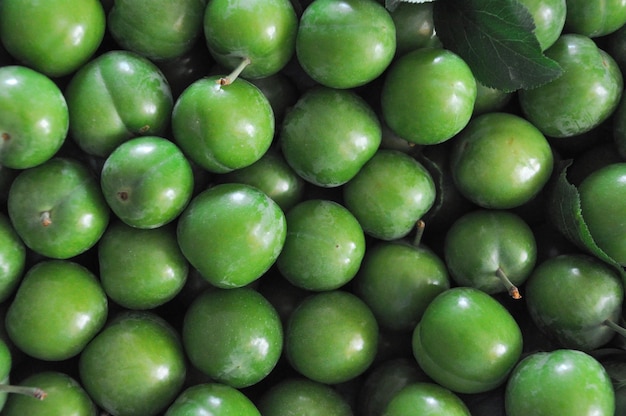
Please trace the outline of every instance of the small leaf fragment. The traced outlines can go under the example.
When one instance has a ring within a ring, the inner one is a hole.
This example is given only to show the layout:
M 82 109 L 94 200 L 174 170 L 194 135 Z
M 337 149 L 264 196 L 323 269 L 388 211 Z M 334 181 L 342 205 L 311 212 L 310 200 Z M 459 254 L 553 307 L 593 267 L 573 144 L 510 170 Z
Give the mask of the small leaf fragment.
M 551 191 L 548 203 L 548 216 L 560 232 L 571 242 L 583 250 L 615 268 L 622 276 L 626 276 L 624 269 L 619 263 L 603 251 L 595 242 L 583 217 L 582 212 L 579 193 L 577 189 L 567 178 L 567 168 L 571 165 L 572 159 L 561 162 L 560 173 Z

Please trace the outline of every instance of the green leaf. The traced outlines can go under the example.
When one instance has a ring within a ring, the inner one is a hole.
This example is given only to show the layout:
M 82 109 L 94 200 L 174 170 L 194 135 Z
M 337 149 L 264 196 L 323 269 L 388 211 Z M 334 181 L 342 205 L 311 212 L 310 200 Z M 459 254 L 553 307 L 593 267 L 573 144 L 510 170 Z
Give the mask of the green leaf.
M 548 201 L 548 216 L 560 232 L 571 242 L 583 250 L 615 268 L 622 276 L 626 276 L 624 269 L 619 263 L 603 251 L 595 242 L 583 217 L 578 189 L 567 180 L 567 169 L 571 164 L 573 160 L 566 160 L 559 166 L 560 172 L 552 189 Z
M 521 89 L 531 89 L 549 82 L 559 77 L 563 71 L 558 63 L 544 55 L 534 32 L 535 27 L 532 15 L 524 5 L 515 0 L 441 0 L 434 4 L 433 17 L 438 37 L 446 48 L 458 54 L 468 63 L 478 81 L 486 86 L 509 92 Z

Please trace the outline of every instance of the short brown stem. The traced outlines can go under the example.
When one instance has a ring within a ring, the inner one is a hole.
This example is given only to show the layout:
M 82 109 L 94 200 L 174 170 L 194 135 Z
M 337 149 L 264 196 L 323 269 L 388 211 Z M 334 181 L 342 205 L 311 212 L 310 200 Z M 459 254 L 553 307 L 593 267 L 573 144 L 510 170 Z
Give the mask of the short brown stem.
M 7 132 L 3 132 L 0 136 L 1 137 L 3 141 L 7 141 L 10 140 L 11 137 Z
M 500 266 L 496 271 L 496 275 L 500 280 L 507 290 L 510 296 L 514 299 L 521 299 L 522 297 L 520 293 L 518 288 L 512 283 L 506 274 Z
M 243 71 L 251 62 L 250 58 L 244 57 L 241 62 L 228 76 L 220 78 L 218 81 L 219 84 L 223 86 L 229 85 L 235 81 Z
M 45 227 L 47 227 L 52 224 L 51 215 L 49 211 L 45 211 L 41 213 L 40 218 L 41 224 Z
M 4 392 L 9 393 L 19 394 L 33 397 L 39 400 L 44 400 L 48 394 L 40 388 L 35 387 L 19 386 L 10 385 L 4 384 L 0 384 L 0 391 Z
M 412 242 L 413 246 L 418 247 L 421 243 L 425 228 L 426 225 L 424 221 L 420 219 L 416 223 L 415 234 Z
M 117 193 L 118 198 L 122 201 L 127 201 L 129 197 L 128 192 L 124 191 L 121 191 Z

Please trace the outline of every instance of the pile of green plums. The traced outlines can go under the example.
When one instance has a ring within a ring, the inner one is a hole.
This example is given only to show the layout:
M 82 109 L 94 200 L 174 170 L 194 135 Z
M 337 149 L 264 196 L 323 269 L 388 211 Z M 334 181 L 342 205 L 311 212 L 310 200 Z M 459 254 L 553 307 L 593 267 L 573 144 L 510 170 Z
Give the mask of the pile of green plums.
M 626 255 L 626 98 L 622 73 L 626 68 L 626 3 L 620 1 L 564 0 L 515 0 L 531 12 L 540 49 L 563 68 L 563 76 L 536 88 L 502 92 L 476 80 L 470 63 L 440 42 L 433 21 L 433 3 L 357 0 L 0 0 L 0 384 L 0 415 L 151 416 L 303 416 L 524 415 L 609 416 L 626 413 L 626 345 L 623 314 Z M 573 216 L 554 221 L 554 195 L 566 189 Z

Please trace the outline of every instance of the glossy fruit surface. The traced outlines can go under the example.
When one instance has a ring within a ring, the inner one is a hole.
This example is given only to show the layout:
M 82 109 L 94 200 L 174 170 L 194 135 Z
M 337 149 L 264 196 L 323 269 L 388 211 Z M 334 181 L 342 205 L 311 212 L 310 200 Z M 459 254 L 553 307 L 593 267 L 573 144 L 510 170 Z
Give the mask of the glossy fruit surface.
M 206 280 L 218 287 L 242 287 L 257 279 L 273 265 L 282 250 L 286 236 L 286 221 L 284 213 L 274 201 L 261 191 L 248 185 L 232 183 L 214 186 L 196 196 L 181 215 L 177 225 L 177 237 L 180 248 L 184 255 Z
M 355 291 L 368 305 L 376 317 L 379 324 L 387 329 L 406 331 L 412 331 L 420 320 L 427 306 L 436 296 L 449 288 L 450 284 L 448 272 L 444 263 L 432 250 L 422 246 L 415 246 L 403 241 L 383 242 L 368 248 L 360 269 L 355 280 Z
M 8 213 L 15 230 L 29 248 L 42 255 L 53 258 L 66 259 L 82 253 L 95 245 L 105 231 L 109 221 L 110 211 L 94 175 L 82 163 L 73 159 L 56 157 L 41 165 L 22 171 L 14 181 L 8 196 Z
M 307 7 L 300 19 L 296 43 L 296 53 L 299 62 L 307 73 L 317 82 L 328 87 L 343 89 L 356 87 L 368 83 L 383 73 L 394 57 L 396 46 L 396 34 L 394 22 L 383 6 L 372 0 L 316 0 Z
M 244 79 L 238 78 L 229 85 L 220 85 L 221 76 L 211 76 L 199 80 L 190 85 L 181 95 L 176 102 L 172 114 L 172 129 L 175 140 L 189 158 L 209 172 L 224 173 L 250 165 L 258 160 L 269 148 L 274 136 L 275 120 L 270 103 L 259 89 Z
M 7 50 L 18 60 L 28 66 L 51 77 L 58 77 L 70 74 L 84 64 L 96 51 L 103 39 L 105 31 L 105 15 L 101 2 L 94 0 L 51 0 L 43 2 L 35 0 L 3 0 L 0 4 L 0 38 Z
M 26 248 L 20 237 L 16 233 L 7 215 L 0 212 L 0 302 L 4 301 L 13 293 L 19 282 L 26 266 Z
M 626 240 L 624 236 L 626 231 L 626 221 L 622 214 L 626 208 L 626 202 L 623 197 L 626 193 L 626 163 L 615 163 L 597 170 L 586 177 L 581 183 L 578 189 L 583 217 L 596 244 L 610 256 L 623 265 L 626 264 Z
M 7 311 L 5 323 L 7 333 L 12 342 L 22 351 L 36 358 L 53 361 L 65 360 L 79 354 L 104 325 L 108 314 L 108 301 L 105 293 L 96 276 L 80 264 L 64 260 L 51 260 L 38 263 L 27 271 Z
M 13 169 L 24 169 L 42 164 L 53 156 L 63 144 L 69 127 L 69 115 L 66 101 L 59 87 L 49 77 L 24 66 L 15 65 L 0 67 L 0 164 Z
M 381 415 L 391 400 L 401 389 L 410 384 L 418 382 L 427 382 L 431 381 L 419 367 L 415 360 L 411 357 L 401 357 L 388 359 L 378 364 L 368 372 L 359 391 L 357 406 L 358 414 L 365 416 L 376 416 Z
M 626 22 L 626 3 L 620 0 L 609 0 L 601 2 L 590 2 L 582 0 L 567 0 L 567 15 L 565 23 L 565 29 L 569 32 L 585 35 L 594 38 L 610 34 L 621 28 Z
M 285 334 L 285 349 L 286 355 L 293 368 L 306 377 L 314 381 L 331 384 L 344 382 L 352 379 L 364 373 L 374 360 L 378 342 L 378 326 L 374 316 L 366 304 L 354 295 L 342 290 L 335 290 L 318 293 L 304 299 L 293 312 L 288 322 Z
M 285 213 L 304 198 L 305 188 L 305 181 L 288 165 L 280 151 L 274 148 L 270 148 L 259 160 L 251 165 L 231 172 L 224 175 L 224 182 L 235 182 L 247 184 L 256 187 L 264 192 L 278 204 Z
M 152 229 L 137 229 L 119 221 L 111 224 L 98 243 L 98 253 L 99 275 L 103 287 L 108 296 L 119 305 L 131 309 L 150 309 L 163 304 L 172 299 L 182 290 L 188 276 L 189 266 L 178 245 L 175 226 L 168 225 Z
M 77 380 L 67 374 L 57 371 L 42 371 L 34 374 L 19 382 L 20 386 L 36 387 L 42 389 L 46 394 L 45 400 L 38 400 L 32 397 L 18 394 L 11 394 L 1 414 L 8 416 L 39 415 L 52 415 L 93 416 L 97 414 L 96 406 Z
M 282 152 L 288 164 L 303 178 L 312 184 L 324 187 L 334 187 L 342 185 L 354 177 L 363 166 L 374 154 L 380 145 L 382 133 L 380 123 L 372 108 L 361 98 L 352 91 L 340 90 L 324 87 L 316 87 L 303 94 L 285 116 L 279 138 Z
M 455 138 L 450 159 L 450 166 L 454 182 L 462 195 L 479 206 L 492 209 L 506 209 L 520 206 L 534 198 L 543 188 L 552 174 L 554 161 L 551 147 L 543 134 L 528 121 L 514 114 L 497 112 L 484 114 L 473 119 L 466 128 Z
M 317 291 L 337 289 L 351 280 L 358 271 L 365 252 L 365 239 L 363 231 L 357 219 L 343 206 L 333 201 L 317 199 L 302 201 L 286 214 L 287 232 L 284 246 L 277 260 L 277 266 L 281 274 L 293 284 L 304 289 Z
M 476 81 L 470 68 L 464 60 L 451 51 L 441 48 L 420 48 L 404 55 L 393 62 L 385 76 L 380 98 L 383 119 L 396 134 L 412 143 L 427 145 L 437 144 L 448 140 L 458 133 L 470 121 L 477 92 Z
M 392 10 L 390 10 L 390 14 L 394 22 L 396 29 L 396 57 L 400 56 L 415 49 L 423 47 L 436 47 L 441 46 L 434 27 L 433 16 L 433 6 L 431 2 L 419 3 L 401 2 Z
M 603 323 L 606 319 L 616 323 L 620 321 L 624 292 L 622 280 L 611 267 L 589 256 L 583 255 L 562 255 L 547 260 L 536 267 L 526 285 L 526 303 L 531 317 L 539 329 L 545 333 L 563 347 L 590 351 L 604 345 L 615 336 L 614 331 Z
M 537 256 L 537 246 L 533 232 L 528 224 L 516 214 L 502 210 L 483 210 L 479 209 L 466 214 L 456 220 L 447 231 L 444 250 L 445 262 L 451 276 L 458 285 L 476 287 L 490 294 L 500 293 L 510 289 L 503 281 L 502 274 L 515 286 L 524 283 L 535 267 Z
M 478 289 L 465 287 L 457 287 L 448 290 L 435 298 L 426 309 L 422 318 L 414 330 L 412 343 L 414 356 L 425 373 L 443 387 L 459 393 L 478 393 L 488 391 L 503 384 L 520 357 L 522 350 L 522 334 L 517 323 L 510 313 L 496 300 Z
M 107 325 L 87 346 L 79 357 L 79 367 L 80 379 L 85 389 L 96 404 L 109 413 L 122 416 L 143 415 L 149 416 L 159 414 L 174 400 L 182 388 L 186 372 L 185 356 L 177 332 L 161 318 L 150 312 L 122 312 L 112 320 Z
M 180 214 L 187 205 L 192 196 L 194 181 L 192 168 L 188 160 L 176 144 L 167 139 L 154 136 L 133 138 L 121 144 L 106 158 L 100 174 L 100 182 L 103 194 L 108 204 L 117 217 L 130 226 L 147 229 L 159 227 L 172 221 Z
M 352 409 L 344 397 L 330 386 L 304 378 L 287 378 L 274 385 L 261 396 L 258 403 L 259 409 L 264 416 L 282 416 L 291 414 L 305 416 L 349 416 L 353 415 Z
M 251 61 L 241 74 L 245 78 L 260 78 L 274 75 L 284 67 L 291 58 L 295 51 L 295 44 L 298 25 L 298 18 L 290 0 L 239 0 L 234 2 L 229 0 L 210 0 L 207 5 L 204 15 L 204 35 L 209 51 L 216 61 L 231 70 L 237 67 L 245 57 Z
M 434 383 L 423 383 L 413 383 L 406 386 L 396 394 L 387 406 L 382 414 L 384 416 L 405 416 L 418 415 L 465 416 L 470 416 L 470 413 L 466 406 L 461 399 L 452 392 Z
M 520 3 L 527 7 L 533 18 L 535 25 L 534 33 L 539 43 L 542 50 L 546 50 L 558 39 L 564 29 L 569 2 L 565 0 L 521 0 Z
M 253 402 L 237 389 L 224 384 L 211 382 L 191 386 L 184 390 L 168 408 L 163 416 L 203 416 L 207 415 L 216 416 L 260 416 L 259 411 Z
M 393 240 L 404 237 L 415 228 L 415 223 L 428 212 L 435 202 L 436 190 L 434 180 L 427 169 L 413 158 L 397 150 L 380 149 L 343 188 L 343 195 L 345 206 L 354 214 L 367 234 L 376 238 L 384 240 Z
M 181 55 L 192 48 L 196 40 L 202 35 L 202 19 L 207 0 L 183 0 L 174 2 L 159 0 L 115 0 L 107 16 L 107 27 L 115 41 L 124 49 L 137 53 L 153 60 L 161 60 L 174 58 Z
M 212 379 L 236 388 L 247 387 L 257 383 L 266 377 L 275 366 L 282 352 L 283 344 L 283 335 L 282 324 L 276 310 L 259 292 L 249 288 L 235 288 L 233 289 L 210 290 L 197 297 L 187 310 L 185 315 L 182 333 L 185 350 L 191 363 Z
M 70 116 L 69 134 L 85 153 L 102 157 L 106 157 L 121 143 L 135 136 L 164 135 L 169 124 L 173 102 L 171 90 L 168 82 L 161 71 L 150 61 L 133 52 L 120 50 L 114 50 L 105 53 L 90 61 L 73 75 L 64 93 L 66 98 Z
M 577 350 L 560 349 L 548 352 L 537 352 L 526 357 L 516 366 L 507 383 L 505 401 L 507 415 L 512 416 L 532 415 L 545 416 L 559 414 L 565 414 L 575 416 L 592 415 L 604 415 L 609 416 L 614 414 L 614 393 L 610 379 L 602 366 L 596 359 L 585 353 Z
M 623 77 L 615 60 L 598 46 L 587 36 L 569 33 L 563 35 L 549 48 L 545 51 L 545 55 L 558 63 L 564 71 L 560 77 L 535 89 L 519 91 L 519 101 L 525 117 L 547 136 L 556 137 L 569 137 L 587 132 L 607 119 L 619 104 L 623 86 Z

